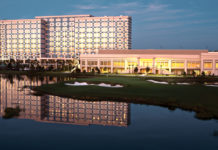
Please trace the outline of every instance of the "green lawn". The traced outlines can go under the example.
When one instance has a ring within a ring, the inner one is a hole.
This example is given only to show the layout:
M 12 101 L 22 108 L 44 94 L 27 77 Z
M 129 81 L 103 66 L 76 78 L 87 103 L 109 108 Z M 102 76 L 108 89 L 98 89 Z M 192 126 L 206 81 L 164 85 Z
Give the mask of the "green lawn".
M 121 84 L 125 86 L 124 88 L 110 88 L 94 86 L 85 86 L 81 87 L 77 86 L 65 86 L 64 82 L 55 84 L 47 85 L 43 85 L 40 87 L 36 87 L 35 90 L 46 93 L 60 96 L 65 97 L 69 97 L 88 100 L 102 100 L 123 101 L 135 103 L 139 103 L 156 105 L 168 107 L 171 109 L 173 109 L 177 107 L 188 110 L 192 110 L 196 112 L 196 117 L 203 119 L 218 118 L 218 87 L 207 87 L 203 85 L 198 84 L 194 85 L 164 85 L 151 83 L 147 81 L 146 82 L 147 78 L 132 77 L 105 77 L 101 77 L 93 78 L 79 78 L 73 81 L 69 81 L 67 83 L 77 81 L 82 82 L 86 81 L 92 83 L 102 83 L 100 82 L 109 83 L 117 83 Z

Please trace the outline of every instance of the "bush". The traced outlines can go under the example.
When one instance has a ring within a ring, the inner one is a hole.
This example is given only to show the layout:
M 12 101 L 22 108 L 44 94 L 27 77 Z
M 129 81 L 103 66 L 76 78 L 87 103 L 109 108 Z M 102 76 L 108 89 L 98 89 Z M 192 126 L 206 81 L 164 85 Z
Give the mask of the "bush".
M 203 71 L 202 70 L 201 76 L 204 77 L 206 76 L 205 72 Z
M 78 67 L 75 71 L 77 72 L 75 73 L 81 73 L 81 71 Z
M 134 73 L 138 73 L 138 67 L 135 67 L 134 69 Z
M 101 73 L 99 68 L 97 66 L 95 69 L 98 74 L 100 74 Z

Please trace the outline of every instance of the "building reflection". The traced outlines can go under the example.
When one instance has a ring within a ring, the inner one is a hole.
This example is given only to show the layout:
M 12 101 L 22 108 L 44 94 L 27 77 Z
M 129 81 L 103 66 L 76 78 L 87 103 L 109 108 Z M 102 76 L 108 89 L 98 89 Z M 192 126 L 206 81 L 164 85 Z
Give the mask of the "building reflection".
M 51 78 L 45 77 L 41 78 L 32 78 L 30 79 L 25 76 L 19 77 L 3 77 L 2 75 L 1 80 L 0 111 L 0 115 L 3 116 L 5 108 L 10 107 L 14 108 L 18 106 L 23 110 L 18 118 L 27 119 L 32 119 L 37 121 L 48 122 L 61 123 L 83 125 L 89 125 L 93 124 L 98 125 L 124 126 L 128 126 L 130 122 L 130 108 L 129 104 L 121 102 L 99 101 L 87 101 L 79 100 L 68 98 L 63 98 L 55 96 L 38 96 L 31 94 L 30 89 L 24 87 L 31 86 L 40 86 L 41 84 L 48 83 L 57 82 L 58 78 Z

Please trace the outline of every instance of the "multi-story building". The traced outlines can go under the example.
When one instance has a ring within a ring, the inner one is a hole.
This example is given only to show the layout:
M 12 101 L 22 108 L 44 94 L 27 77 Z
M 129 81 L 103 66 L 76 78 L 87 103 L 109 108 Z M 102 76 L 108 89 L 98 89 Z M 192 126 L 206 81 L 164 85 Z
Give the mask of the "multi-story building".
M 149 66 L 149 72 L 156 74 L 180 74 L 184 72 L 191 73 L 194 71 L 198 74 L 204 71 L 208 74 L 218 75 L 218 52 L 208 52 L 208 50 L 129 50 L 131 47 L 131 17 L 127 16 L 113 16 L 95 17 L 91 15 L 69 15 L 67 16 L 46 16 L 36 17 L 36 19 L 12 20 L 0 20 L 0 56 L 2 60 L 17 59 L 23 60 L 32 59 L 39 59 L 37 60 L 50 59 L 57 60 L 61 59 L 68 60 L 72 60 L 76 58 L 76 67 L 80 62 L 82 70 L 90 71 L 94 68 L 98 67 L 103 72 L 131 73 L 137 67 L 139 72 L 144 73 Z M 46 62 L 41 61 L 41 64 Z
M 91 15 L 70 15 L 68 16 L 48 16 L 36 17 L 36 19 L 10 20 L 0 20 L 0 43 L 1 59 L 6 60 L 11 58 L 16 59 L 35 59 L 52 58 L 57 59 L 72 58 L 79 57 L 80 54 L 97 54 L 99 49 L 111 50 L 115 49 L 118 50 L 127 49 L 131 49 L 131 17 L 127 16 L 113 16 L 95 17 Z
M 35 59 L 43 57 L 45 57 L 45 41 L 45 21 L 44 21 L 40 19 L 26 19 L 24 20 L 0 20 L 0 56 L 2 60 L 7 60 L 12 58 L 14 59 L 18 59 L 22 60 L 27 59 Z

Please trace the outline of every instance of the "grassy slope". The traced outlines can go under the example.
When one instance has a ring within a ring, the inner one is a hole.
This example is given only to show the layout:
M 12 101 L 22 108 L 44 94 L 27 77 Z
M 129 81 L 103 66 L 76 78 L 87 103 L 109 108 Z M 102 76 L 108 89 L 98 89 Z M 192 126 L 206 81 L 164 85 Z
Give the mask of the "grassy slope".
M 79 81 L 95 82 L 99 83 L 101 82 L 108 83 L 118 83 L 126 85 L 124 88 L 109 88 L 93 86 L 75 87 L 69 86 L 65 86 L 64 83 L 60 83 L 51 85 L 44 85 L 35 89 L 42 92 L 43 92 L 65 97 L 69 97 L 83 99 L 94 100 L 92 99 L 103 100 L 114 100 L 148 104 L 159 105 L 168 107 L 172 108 L 177 107 L 189 110 L 193 110 L 197 112 L 197 117 L 204 119 L 214 118 L 218 118 L 218 88 L 214 87 L 208 87 L 201 85 L 164 85 L 151 83 L 141 78 L 133 77 L 100 77 L 96 78 L 81 78 L 76 80 Z

